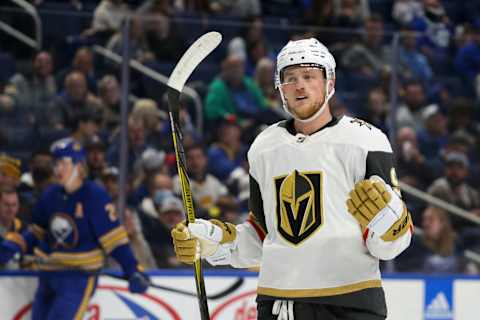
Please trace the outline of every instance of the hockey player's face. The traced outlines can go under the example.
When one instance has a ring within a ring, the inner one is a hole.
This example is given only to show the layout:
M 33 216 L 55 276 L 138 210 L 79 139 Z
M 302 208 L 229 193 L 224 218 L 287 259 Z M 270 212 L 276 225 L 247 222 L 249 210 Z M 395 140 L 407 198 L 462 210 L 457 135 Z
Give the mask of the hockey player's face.
M 65 186 L 73 172 L 75 164 L 68 158 L 62 158 L 55 161 L 54 170 L 55 180 L 60 184 Z
M 306 67 L 299 67 L 293 66 L 284 70 L 282 82 L 282 91 L 290 112 L 300 119 L 308 119 L 320 109 L 325 99 L 325 80 L 323 70 L 318 68 Z

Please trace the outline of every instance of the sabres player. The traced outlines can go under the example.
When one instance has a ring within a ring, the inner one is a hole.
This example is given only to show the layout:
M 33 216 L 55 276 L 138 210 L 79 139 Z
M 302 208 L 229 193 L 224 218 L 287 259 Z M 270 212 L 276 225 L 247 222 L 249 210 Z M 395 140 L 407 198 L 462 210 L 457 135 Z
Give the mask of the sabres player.
M 130 248 L 126 231 L 119 221 L 110 198 L 105 190 L 93 182 L 87 180 L 84 149 L 76 142 L 70 139 L 63 139 L 54 143 L 51 150 L 55 160 L 54 172 L 58 183 L 46 190 L 39 200 L 32 212 L 32 224 L 27 231 L 21 234 L 12 232 L 6 235 L 0 247 L 0 262 L 6 262 L 17 252 L 32 253 L 36 256 L 39 269 L 45 271 L 40 273 L 39 284 L 33 303 L 32 320 L 40 320 L 83 319 L 89 300 L 94 293 L 97 281 L 96 274 L 104 264 L 106 255 L 112 256 L 121 266 L 129 281 L 129 290 L 140 294 L 147 289 L 149 281 L 134 257 Z
M 376 320 L 385 319 L 387 312 L 378 261 L 393 259 L 409 246 L 413 227 L 410 216 L 399 194 L 391 147 L 385 135 L 378 129 L 360 120 L 346 116 L 335 118 L 330 111 L 329 102 L 335 91 L 335 60 L 327 48 L 315 38 L 289 42 L 280 52 L 277 58 L 276 81 L 285 109 L 293 118 L 272 125 L 257 136 L 248 153 L 250 169 L 250 215 L 246 222 L 236 225 L 213 220 L 198 220 L 190 225 L 179 224 L 171 231 L 178 259 L 189 264 L 200 257 L 215 265 L 229 264 L 235 267 L 260 266 L 257 294 L 258 320 L 337 319 Z

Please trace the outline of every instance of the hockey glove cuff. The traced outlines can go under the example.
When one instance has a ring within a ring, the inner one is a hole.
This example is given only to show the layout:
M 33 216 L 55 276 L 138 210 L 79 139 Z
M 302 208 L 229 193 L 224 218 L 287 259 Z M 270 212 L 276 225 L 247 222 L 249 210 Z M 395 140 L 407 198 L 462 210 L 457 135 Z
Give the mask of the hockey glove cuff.
M 411 227 L 411 219 L 405 205 L 398 195 L 393 191 L 391 187 L 387 184 L 378 176 L 373 176 L 369 179 L 358 182 L 350 193 L 347 202 L 348 211 L 355 217 L 362 227 L 363 230 L 368 229 L 368 237 L 374 237 L 381 238 L 385 241 L 394 241 L 403 235 Z
M 235 246 L 236 230 L 234 224 L 226 223 L 214 219 L 210 220 L 196 219 L 194 223 L 189 223 L 187 227 L 184 222 L 180 223 L 173 229 L 171 233 L 177 258 L 182 262 L 190 264 L 197 259 L 210 257 L 214 260 L 208 262 L 214 264 L 221 264 L 219 260 L 223 260 L 223 257 L 229 256 L 230 250 Z

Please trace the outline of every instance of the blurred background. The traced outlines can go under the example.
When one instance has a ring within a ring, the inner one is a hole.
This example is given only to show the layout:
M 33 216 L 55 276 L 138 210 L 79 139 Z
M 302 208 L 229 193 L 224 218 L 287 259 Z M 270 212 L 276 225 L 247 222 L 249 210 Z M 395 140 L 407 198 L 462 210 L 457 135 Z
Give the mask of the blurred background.
M 417 227 L 411 247 L 398 258 L 382 265 L 385 272 L 420 272 L 426 274 L 478 274 L 480 263 L 480 165 L 480 1 L 426 0 L 139 0 L 68 0 L 2 0 L 0 8 L 0 169 L 0 231 L 17 219 L 28 225 L 31 209 L 41 192 L 53 182 L 52 159 L 48 149 L 53 141 L 70 135 L 86 147 L 90 179 L 104 185 L 117 204 L 137 257 L 147 269 L 180 267 L 172 248 L 169 230 L 184 217 L 167 112 L 165 83 L 178 59 L 193 41 L 205 32 L 214 30 L 223 33 L 223 42 L 193 73 L 182 96 L 180 113 L 188 169 L 198 218 L 217 218 L 237 223 L 246 219 L 249 191 L 246 152 L 256 135 L 268 125 L 285 118 L 273 79 L 276 53 L 288 40 L 315 37 L 329 47 L 337 62 L 336 93 L 331 102 L 332 112 L 338 116 L 345 114 L 360 118 L 378 127 L 388 135 L 396 153 L 397 170 L 403 194 Z M 24 268 L 17 263 L 1 267 L 5 269 Z

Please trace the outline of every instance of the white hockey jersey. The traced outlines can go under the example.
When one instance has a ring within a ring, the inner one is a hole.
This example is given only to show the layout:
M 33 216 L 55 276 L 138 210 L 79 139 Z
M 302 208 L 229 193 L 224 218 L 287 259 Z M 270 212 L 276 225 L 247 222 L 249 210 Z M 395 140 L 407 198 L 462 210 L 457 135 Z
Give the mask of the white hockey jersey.
M 381 288 L 379 259 L 392 259 L 410 245 L 411 231 L 393 242 L 369 239 L 363 235 L 360 225 L 347 210 L 346 199 L 356 183 L 375 174 L 380 176 L 389 183 L 397 186 L 391 147 L 387 138 L 380 130 L 360 120 L 345 116 L 338 120 L 333 120 L 326 126 L 312 135 L 292 134 L 287 121 L 274 124 L 262 132 L 253 143 L 248 154 L 252 188 L 251 201 L 252 217 L 246 222 L 237 226 L 237 247 L 232 253 L 231 264 L 236 267 L 249 267 L 260 264 L 258 294 L 273 297 L 292 298 L 325 297 L 350 293 L 369 288 Z

